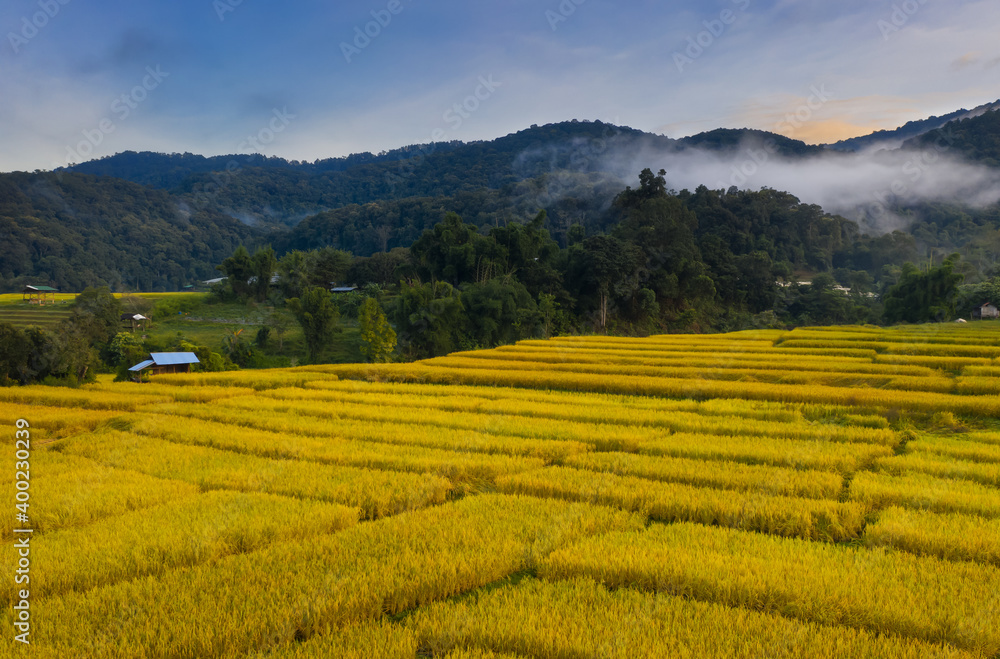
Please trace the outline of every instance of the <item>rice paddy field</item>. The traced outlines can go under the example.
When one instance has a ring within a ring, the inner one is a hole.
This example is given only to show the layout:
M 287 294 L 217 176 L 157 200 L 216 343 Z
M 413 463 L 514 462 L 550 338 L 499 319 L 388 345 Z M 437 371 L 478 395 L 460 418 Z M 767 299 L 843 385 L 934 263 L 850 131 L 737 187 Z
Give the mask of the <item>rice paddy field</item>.
M 846 327 L 691 336 L 557 338 L 397 365 L 357 365 L 163 376 L 148 384 L 100 382 L 77 389 L 34 387 L 0 389 L 7 460 L 3 548 L 5 638 L 0 657 L 281 658 L 335 657 L 388 659 L 706 657 L 1000 657 L 1000 322 L 894 328 Z M 12 640 L 27 610 L 30 646 Z M 11 539 L 31 536 L 27 568 Z M 31 582 L 14 584 L 19 564 Z

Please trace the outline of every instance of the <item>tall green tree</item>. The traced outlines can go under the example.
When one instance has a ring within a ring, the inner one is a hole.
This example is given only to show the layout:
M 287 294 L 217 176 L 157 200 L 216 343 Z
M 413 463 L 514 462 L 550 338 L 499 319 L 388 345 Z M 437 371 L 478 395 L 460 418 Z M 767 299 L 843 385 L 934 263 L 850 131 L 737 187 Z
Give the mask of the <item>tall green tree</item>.
M 642 287 L 654 292 L 658 304 L 667 305 L 676 310 L 701 303 L 700 296 L 705 287 L 699 278 L 707 274 L 696 244 L 695 234 L 698 224 L 698 216 L 684 205 L 681 199 L 667 191 L 663 169 L 656 175 L 646 168 L 640 175 L 640 187 L 637 191 L 628 188 L 617 197 L 612 209 L 619 222 L 613 236 L 640 248 L 643 258 L 641 280 Z M 641 306 L 634 301 L 631 305 L 633 316 L 642 316 Z
M 533 336 L 537 322 L 537 305 L 523 284 L 515 280 L 503 278 L 495 278 L 484 283 L 468 285 L 460 296 L 467 315 L 467 334 L 474 344 L 483 347 L 493 347 L 498 345 L 512 343 L 523 338 Z
M 405 355 L 410 358 L 418 358 L 438 356 L 450 353 L 460 346 L 466 318 L 459 291 L 446 282 L 419 284 L 402 284 L 395 308 L 395 323 Z
M 0 386 L 6 386 L 12 384 L 28 384 L 31 380 L 28 367 L 31 348 L 27 338 L 21 330 L 8 322 L 0 322 Z
M 534 297 L 543 292 L 557 295 L 564 300 L 566 294 L 562 287 L 562 278 L 556 267 L 559 254 L 559 246 L 550 236 L 549 231 L 544 228 L 547 216 L 544 210 L 528 223 L 511 222 L 504 226 L 495 228 L 490 231 L 490 237 L 500 249 L 498 255 L 502 260 L 503 273 L 515 276 L 528 290 Z
M 240 244 L 231 256 L 223 260 L 222 264 L 216 268 L 227 276 L 227 284 L 238 300 L 245 301 L 250 297 L 252 291 L 250 282 L 254 274 L 254 265 L 253 260 L 245 247 Z
M 376 299 L 368 297 L 362 304 L 358 316 L 362 339 L 361 353 L 372 363 L 384 363 L 389 361 L 397 343 L 397 337 L 386 316 Z
M 286 254 L 278 261 L 279 287 L 285 299 L 295 298 L 300 296 L 304 290 L 310 286 L 310 276 L 315 258 L 315 253 L 309 253 L 295 250 Z
M 325 247 L 316 251 L 312 260 L 312 266 L 309 276 L 311 285 L 329 289 L 335 283 L 339 284 L 344 283 L 353 261 L 353 257 L 350 252 L 336 249 L 332 247 Z
M 309 353 L 309 359 L 314 363 L 318 360 L 319 352 L 326 346 L 333 334 L 340 331 L 338 324 L 339 318 L 339 312 L 332 299 L 331 293 L 324 287 L 311 287 L 299 298 L 288 299 L 288 307 L 296 318 L 302 328 Z
M 68 322 L 74 326 L 90 343 L 103 347 L 110 343 L 117 333 L 120 327 L 121 306 L 119 301 L 111 292 L 108 287 L 86 289 L 76 297 L 72 312 Z
M 444 281 L 456 286 L 464 282 L 478 281 L 480 278 L 477 272 L 494 264 L 481 261 L 483 237 L 479 235 L 476 225 L 464 223 L 461 217 L 455 213 L 449 212 L 442 221 L 423 233 L 419 239 L 411 246 L 411 252 L 424 271 L 431 279 Z
M 615 300 L 632 296 L 639 288 L 640 272 L 644 263 L 642 251 L 634 245 L 611 236 L 594 236 L 571 248 L 568 281 L 573 281 L 576 287 L 575 293 L 579 299 L 596 301 L 597 328 L 602 332 L 607 328 L 610 310 Z
M 883 298 L 886 323 L 893 324 L 901 322 L 918 323 L 951 320 L 955 315 L 955 308 L 959 285 L 964 279 L 963 275 L 954 272 L 960 258 L 960 254 L 951 254 L 939 267 L 929 267 L 923 272 L 911 263 L 905 263 L 898 283 L 889 289 Z
M 254 297 L 258 302 L 264 302 L 267 298 L 272 285 L 272 279 L 276 272 L 278 264 L 275 251 L 268 246 L 257 249 L 252 258 L 252 267 L 251 290 Z
M 113 359 L 113 365 L 117 366 L 121 366 L 125 365 L 130 366 L 136 364 L 146 353 L 142 341 L 131 332 L 124 331 L 117 334 L 110 343 L 109 347 L 109 351 Z

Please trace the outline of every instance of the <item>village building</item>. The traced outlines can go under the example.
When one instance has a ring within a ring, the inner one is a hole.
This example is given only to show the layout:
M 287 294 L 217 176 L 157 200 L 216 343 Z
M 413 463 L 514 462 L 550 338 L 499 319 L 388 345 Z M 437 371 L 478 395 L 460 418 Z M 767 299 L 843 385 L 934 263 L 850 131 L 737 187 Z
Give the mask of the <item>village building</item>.
M 190 373 L 192 365 L 201 362 L 193 352 L 176 352 L 174 353 L 151 353 L 149 359 L 139 363 L 129 369 L 134 381 L 139 382 L 143 375 L 153 375 L 177 373 Z

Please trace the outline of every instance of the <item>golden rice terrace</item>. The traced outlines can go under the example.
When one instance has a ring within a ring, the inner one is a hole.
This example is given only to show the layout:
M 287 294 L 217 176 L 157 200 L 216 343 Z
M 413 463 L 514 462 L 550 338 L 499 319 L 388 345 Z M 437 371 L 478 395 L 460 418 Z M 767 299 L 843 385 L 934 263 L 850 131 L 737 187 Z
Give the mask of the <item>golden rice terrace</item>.
M 878 657 L 1000 657 L 1000 322 L 899 328 L 843 327 L 693 336 L 559 338 L 399 365 L 318 366 L 283 370 L 165 376 L 143 385 L 105 381 L 78 389 L 35 387 L 2 389 L 7 456 L 4 560 L 5 638 L 0 656 L 115 658 L 295 657 L 391 658 Z M 30 425 L 30 501 L 25 520 L 15 517 L 16 420 Z M 17 529 L 31 529 L 30 585 L 14 584 Z M 30 588 L 31 646 L 12 642 L 23 588 Z

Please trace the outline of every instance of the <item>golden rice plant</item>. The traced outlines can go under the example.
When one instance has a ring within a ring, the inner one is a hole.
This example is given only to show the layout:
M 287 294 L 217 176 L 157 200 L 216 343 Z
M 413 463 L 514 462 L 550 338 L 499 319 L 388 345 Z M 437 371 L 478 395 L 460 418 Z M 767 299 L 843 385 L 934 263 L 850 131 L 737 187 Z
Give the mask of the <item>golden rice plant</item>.
M 838 541 L 857 538 L 863 527 L 866 508 L 860 504 L 776 496 L 760 491 L 736 492 L 671 483 L 652 481 L 636 477 L 601 474 L 564 467 L 551 467 L 539 471 L 500 477 L 496 484 L 501 492 L 585 502 L 616 507 L 642 514 L 653 520 L 667 522 L 690 521 L 706 524 L 749 529 L 779 535 Z
M 196 484 L 156 478 L 127 469 L 118 469 L 75 455 L 67 455 L 47 447 L 32 452 L 28 509 L 29 527 L 35 529 L 35 535 L 61 529 L 80 527 L 105 518 L 117 516 L 197 495 L 199 488 Z M 8 537 L 11 530 L 25 525 L 14 526 L 14 507 L 10 505 L 8 514 L 3 515 L 3 532 Z M 13 470 L 0 470 L 5 491 L 13 492 Z
M 292 460 L 269 459 L 206 447 L 182 445 L 143 435 L 116 431 L 106 431 L 74 438 L 65 450 L 112 467 L 125 468 L 160 478 L 194 483 L 204 490 L 221 489 L 268 493 L 327 501 L 360 508 L 365 518 L 376 518 L 443 502 L 451 489 L 450 482 L 435 475 L 377 471 Z
M 396 423 L 373 420 L 359 421 L 304 415 L 273 413 L 269 414 L 251 414 L 245 411 L 214 406 L 176 405 L 162 405 L 150 409 L 158 413 L 194 418 L 294 435 L 321 437 L 348 438 L 360 441 L 458 451 L 466 451 L 538 458 L 548 461 L 561 459 L 570 454 L 591 450 L 591 445 L 575 441 L 549 440 L 494 434 L 486 424 L 481 430 L 453 429 L 415 423 Z
M 784 336 L 797 339 L 842 340 L 853 341 L 857 340 L 866 341 L 876 340 L 880 343 L 896 344 L 903 343 L 910 345 L 917 343 L 924 344 L 967 345 L 976 346 L 981 345 L 994 346 L 998 343 L 996 338 L 977 336 L 973 335 L 968 332 L 953 333 L 935 332 L 903 332 L 898 329 L 877 331 L 879 332 L 836 331 L 832 328 L 796 329 Z
M 890 473 L 905 475 L 912 472 L 931 475 L 945 479 L 956 479 L 973 481 L 989 486 L 1000 487 L 1000 462 L 979 462 L 972 460 L 964 460 L 941 454 L 924 451 L 914 451 L 903 455 L 881 458 L 875 462 L 878 467 Z
M 419 654 L 419 642 L 417 636 L 411 628 L 382 620 L 372 622 L 357 623 L 331 633 L 316 636 L 305 642 L 254 650 L 247 655 L 247 659 L 326 659 L 333 657 L 340 659 L 416 659 L 427 655 Z M 455 648 L 444 654 L 434 655 L 442 659 L 524 659 L 521 655 L 500 653 L 480 648 Z
M 691 524 L 655 525 L 645 530 L 609 533 L 554 552 L 539 566 L 538 574 L 547 580 L 589 577 L 611 588 L 624 587 L 776 613 L 814 623 L 840 625 L 952 645 L 989 656 L 1000 652 L 1000 628 L 995 624 L 1000 606 L 1000 569 L 991 566 L 953 562 L 880 549 L 852 548 Z
M 637 397 L 618 395 L 463 386 L 428 386 L 405 383 L 383 383 L 343 380 L 336 382 L 312 383 L 305 389 L 278 389 L 265 392 L 261 396 L 292 400 L 321 400 L 331 402 L 347 401 L 383 405 L 395 405 L 404 399 L 407 406 L 465 412 L 477 412 L 485 414 L 516 414 L 527 416 L 592 422 L 625 423 L 636 425 L 657 425 L 662 423 L 664 413 L 687 412 L 713 416 L 736 416 L 767 421 L 802 422 L 804 406 L 765 401 L 748 401 L 740 399 L 715 399 L 703 401 Z
M 420 424 L 450 430 L 461 430 L 542 440 L 554 440 L 585 443 L 634 444 L 644 439 L 656 439 L 667 434 L 662 428 L 636 427 L 605 423 L 583 423 L 562 419 L 554 420 L 513 415 L 492 415 L 428 409 L 422 409 L 418 415 L 403 402 L 391 407 L 361 403 L 342 403 L 334 405 L 319 401 L 270 400 L 253 396 L 216 402 L 216 407 L 237 409 L 249 417 L 251 412 L 320 417 L 341 422 L 347 433 L 353 422 L 370 423 Z
M 461 429 L 550 440 L 576 441 L 606 446 L 633 447 L 644 441 L 664 437 L 663 429 L 676 432 L 700 432 L 722 434 L 740 434 L 797 438 L 814 438 L 895 445 L 900 439 L 892 430 L 810 423 L 804 421 L 786 422 L 715 416 L 678 411 L 668 414 L 625 412 L 602 408 L 590 408 L 582 414 L 575 410 L 567 414 L 559 408 L 542 404 L 507 407 L 502 414 L 481 411 L 466 412 L 425 407 L 416 415 L 404 396 L 391 407 L 372 402 L 342 402 L 332 407 L 327 401 L 296 400 L 293 391 L 276 401 L 265 397 L 240 397 L 217 402 L 212 408 L 228 408 L 352 420 L 435 425 L 449 429 Z M 521 406 L 542 414 L 525 414 L 520 411 Z M 583 422 L 566 416 L 586 416 Z
M 446 403 L 431 402 L 431 407 L 417 415 L 405 404 L 397 411 L 384 411 L 380 398 L 365 406 L 357 397 L 358 404 L 330 406 L 318 401 L 311 404 L 296 401 L 296 391 L 283 390 L 275 393 L 286 402 L 284 406 L 253 398 L 222 401 L 222 406 L 247 408 L 254 405 L 276 410 L 296 410 L 317 415 L 339 415 L 362 419 L 410 420 L 471 429 L 487 429 L 517 435 L 591 442 L 602 448 L 632 450 L 643 441 L 663 434 L 650 435 L 644 428 L 657 427 L 676 432 L 755 435 L 784 438 L 815 439 L 895 445 L 899 440 L 898 434 L 886 427 L 874 428 L 805 422 L 801 412 L 790 414 L 787 407 L 767 408 L 768 403 L 759 404 L 764 411 L 755 415 L 746 402 L 708 401 L 698 405 L 694 403 L 650 405 L 639 409 L 612 401 L 592 400 L 590 405 L 575 405 L 571 407 L 546 400 L 534 402 L 520 400 L 509 405 L 475 403 L 476 413 L 460 414 Z M 543 423 L 538 419 L 558 419 L 558 423 Z M 504 418 L 487 418 L 487 413 Z
M 995 341 L 988 345 L 965 345 L 931 344 L 910 343 L 890 345 L 886 351 L 891 354 L 922 355 L 953 357 L 962 357 L 995 358 L 1000 357 L 1000 348 Z
M 966 357 L 944 356 L 910 355 L 888 354 L 880 354 L 875 358 L 875 362 L 881 364 L 894 364 L 923 366 L 934 369 L 940 369 L 954 371 L 958 371 L 971 365 L 980 365 L 992 363 L 990 357 Z
M 731 462 L 707 462 L 700 460 L 682 458 L 656 457 L 623 453 L 587 453 L 568 457 L 563 464 L 573 468 L 660 481 L 675 482 L 701 487 L 708 487 L 725 490 L 754 491 L 775 495 L 821 499 L 837 499 L 843 488 L 843 477 L 835 473 L 764 466 L 754 466 Z
M 662 440 L 642 443 L 637 452 L 648 455 L 737 462 L 747 464 L 829 471 L 844 473 L 855 471 L 868 465 L 877 458 L 893 455 L 893 449 L 889 446 L 835 442 L 822 440 L 797 440 L 737 435 L 710 435 L 691 433 L 676 433 Z
M 836 357 L 847 357 L 862 358 L 873 361 L 879 353 L 876 350 L 868 348 L 829 348 L 817 347 L 813 348 L 803 347 L 790 347 L 780 344 L 775 347 L 771 354 L 802 355 L 810 355 Z
M 960 438 L 965 441 L 994 445 L 1000 445 L 1000 432 L 994 431 L 973 431 L 971 432 L 966 432 L 961 434 Z
M 353 623 L 399 613 L 481 587 L 531 567 L 550 552 L 592 534 L 641 527 L 641 519 L 612 509 L 527 498 L 485 495 L 352 527 L 334 534 L 276 544 L 255 552 L 227 557 L 213 563 L 178 570 L 31 603 L 38 620 L 58 620 L 60 624 L 40 625 L 32 632 L 33 647 L 45 648 L 56 656 L 95 659 L 141 656 L 147 659 L 182 657 L 244 658 L 251 650 L 282 645 L 332 632 Z M 11 610 L 6 611 L 4 623 L 10 629 Z
M 438 409 L 559 418 L 583 421 L 621 422 L 645 425 L 663 416 L 656 414 L 638 416 L 640 412 L 646 413 L 682 411 L 714 416 L 735 416 L 766 421 L 802 422 L 805 414 L 811 418 L 841 417 L 858 409 L 834 405 L 789 403 L 737 398 L 717 398 L 704 400 L 674 399 L 568 391 L 541 391 L 534 389 L 448 385 L 426 386 L 418 383 L 342 380 L 338 381 L 312 381 L 297 389 L 290 388 L 270 390 L 259 394 L 270 397 L 309 400 L 345 400 L 394 405 L 405 395 L 407 405 L 429 406 Z
M 861 472 L 854 477 L 850 487 L 850 499 L 875 508 L 884 508 L 895 506 L 940 513 L 962 513 L 994 518 L 1000 517 L 1000 489 L 965 480 L 941 478 L 927 474 L 905 472 L 901 474 Z
M 562 337 L 545 340 L 530 340 L 518 342 L 517 346 L 563 347 L 581 349 L 595 349 L 606 348 L 639 351 L 656 351 L 671 347 L 693 351 L 714 351 L 767 350 L 773 348 L 773 341 L 764 339 L 745 339 L 724 335 L 707 336 L 701 335 L 669 335 L 639 339 L 624 337 L 599 336 L 595 337 Z
M 1000 566 L 1000 519 L 952 513 L 942 514 L 893 506 L 881 512 L 877 521 L 866 528 L 864 539 L 867 546 L 872 547 L 887 546 L 922 555 L 928 555 L 954 561 L 970 561 Z
M 955 384 L 955 392 L 964 395 L 995 395 L 1000 394 L 1000 379 L 993 375 L 989 376 L 962 376 L 956 379 Z
M 0 444 L 13 446 L 17 438 L 25 435 L 16 435 L 17 430 L 23 430 L 16 426 L 16 421 L 22 419 L 28 422 L 27 432 L 32 446 L 37 447 L 47 442 L 81 432 L 91 431 L 110 419 L 120 414 L 120 412 L 102 409 L 89 409 L 74 407 L 58 407 L 38 405 L 30 405 L 16 410 L 7 410 L 11 413 L 0 420 Z
M 972 365 L 965 367 L 962 371 L 962 376 L 971 376 L 981 378 L 995 378 L 1000 376 L 1000 366 L 994 362 L 990 362 L 989 364 L 981 365 Z
M 340 659 L 417 659 L 418 639 L 411 629 L 382 620 L 359 622 L 331 632 L 317 635 L 307 641 L 251 649 L 245 659 L 327 659 L 333 657 Z
M 940 372 L 929 367 L 916 365 L 872 363 L 869 359 L 820 355 L 802 355 L 774 351 L 767 353 L 698 353 L 694 355 L 683 351 L 655 353 L 648 355 L 635 356 L 626 351 L 574 351 L 519 348 L 512 350 L 500 349 L 459 354 L 467 360 L 480 360 L 488 363 L 509 361 L 545 364 L 597 364 L 636 365 L 648 367 L 723 368 L 758 369 L 768 371 L 776 370 L 851 373 L 882 375 L 939 376 Z M 446 358 L 442 363 L 449 363 Z
M 887 374 L 871 374 L 852 372 L 796 370 L 755 369 L 744 366 L 702 366 L 676 365 L 664 366 L 607 364 L 603 363 L 580 363 L 572 361 L 564 363 L 545 363 L 546 372 L 682 378 L 693 378 L 715 380 L 739 380 L 750 378 L 755 381 L 794 384 L 841 386 L 853 386 L 862 385 L 916 391 L 951 392 L 956 385 L 952 379 L 940 376 L 899 376 Z M 529 371 L 537 367 L 537 361 L 487 360 L 449 356 L 424 361 L 424 365 L 431 367 L 464 368 L 486 368 L 517 371 Z
M 210 385 L 200 386 L 179 386 L 175 384 L 166 384 L 159 380 L 151 383 L 143 383 L 140 390 L 143 395 L 165 396 L 176 402 L 185 402 L 204 403 L 229 397 L 254 395 L 257 391 L 250 387 Z M 137 392 L 137 384 L 129 382 L 107 382 L 88 387 L 88 391 L 96 391 L 109 392 L 128 397 Z
M 804 622 L 779 615 L 627 589 L 609 590 L 589 578 L 551 583 L 528 578 L 515 586 L 506 586 L 457 601 L 437 604 L 418 610 L 406 624 L 415 630 L 421 646 L 437 654 L 454 649 L 477 648 L 542 659 L 598 657 L 605 659 L 633 659 L 637 657 L 686 657 L 702 659 L 757 659 L 763 657 L 778 659 L 885 659 L 970 658 L 977 655 L 957 649 L 869 631 Z
M 5 407 L 18 406 L 82 407 L 91 409 L 133 411 L 146 405 L 163 402 L 167 402 L 171 399 L 164 395 L 143 395 L 141 388 L 126 397 L 118 393 L 83 387 L 77 389 L 39 385 L 0 388 L 0 401 Z M 16 416 L 8 422 L 12 422 L 17 418 L 26 418 L 30 421 L 31 407 L 23 407 L 16 411 Z
M 542 459 L 387 444 L 308 435 L 279 433 L 229 424 L 224 424 L 187 417 L 182 419 L 172 415 L 147 414 L 135 417 L 131 424 L 131 430 L 177 443 L 205 446 L 270 458 L 308 460 L 329 464 L 380 470 L 433 473 L 457 482 L 493 481 L 498 475 L 541 468 L 545 463 Z
M 907 445 L 907 449 L 916 452 L 926 452 L 959 459 L 986 462 L 1000 463 L 1000 444 L 992 444 L 966 440 L 964 435 L 945 436 L 937 435 L 928 435 L 916 440 L 910 441 Z
M 460 649 L 454 649 L 443 655 L 444 659 L 522 659 L 522 655 L 497 652 L 490 650 L 478 648 L 462 648 Z
M 103 519 L 84 527 L 51 532 L 33 539 L 31 546 L 32 560 L 45 568 L 32 573 L 31 590 L 33 597 L 48 596 L 71 590 L 84 590 L 153 574 L 161 574 L 179 567 L 211 562 L 228 555 L 253 551 L 271 544 L 303 539 L 348 528 L 358 522 L 359 510 L 339 505 L 265 494 L 216 491 L 142 510 Z M 11 580 L 3 592 L 4 603 L 10 603 L 18 588 Z M 4 554 L 14 555 L 11 542 L 3 547 Z
M 161 375 L 155 378 L 155 384 L 164 386 L 227 387 L 248 388 L 260 391 L 278 387 L 303 386 L 309 382 L 336 379 L 336 375 L 315 372 L 301 368 L 286 368 L 284 369 L 274 369 L 211 373 L 207 372 L 184 374 Z
M 820 339 L 799 339 L 795 338 L 783 339 L 776 347 L 782 350 L 792 350 L 801 348 L 812 349 L 830 349 L 868 350 L 878 352 L 883 352 L 889 347 L 888 343 L 879 340 L 861 339 L 856 340 L 850 339 L 840 339 L 824 337 Z
M 713 398 L 738 398 L 784 402 L 857 406 L 875 409 L 908 409 L 926 411 L 941 411 L 988 416 L 1000 416 L 1000 400 L 992 397 L 967 397 L 933 392 L 817 385 L 796 385 L 755 382 L 638 376 L 610 376 L 582 373 L 562 373 L 532 370 L 508 371 L 480 368 L 442 368 L 417 363 L 401 365 L 349 365 L 335 367 L 340 377 L 456 385 L 513 386 L 528 388 L 555 389 L 591 392 L 704 399 Z

